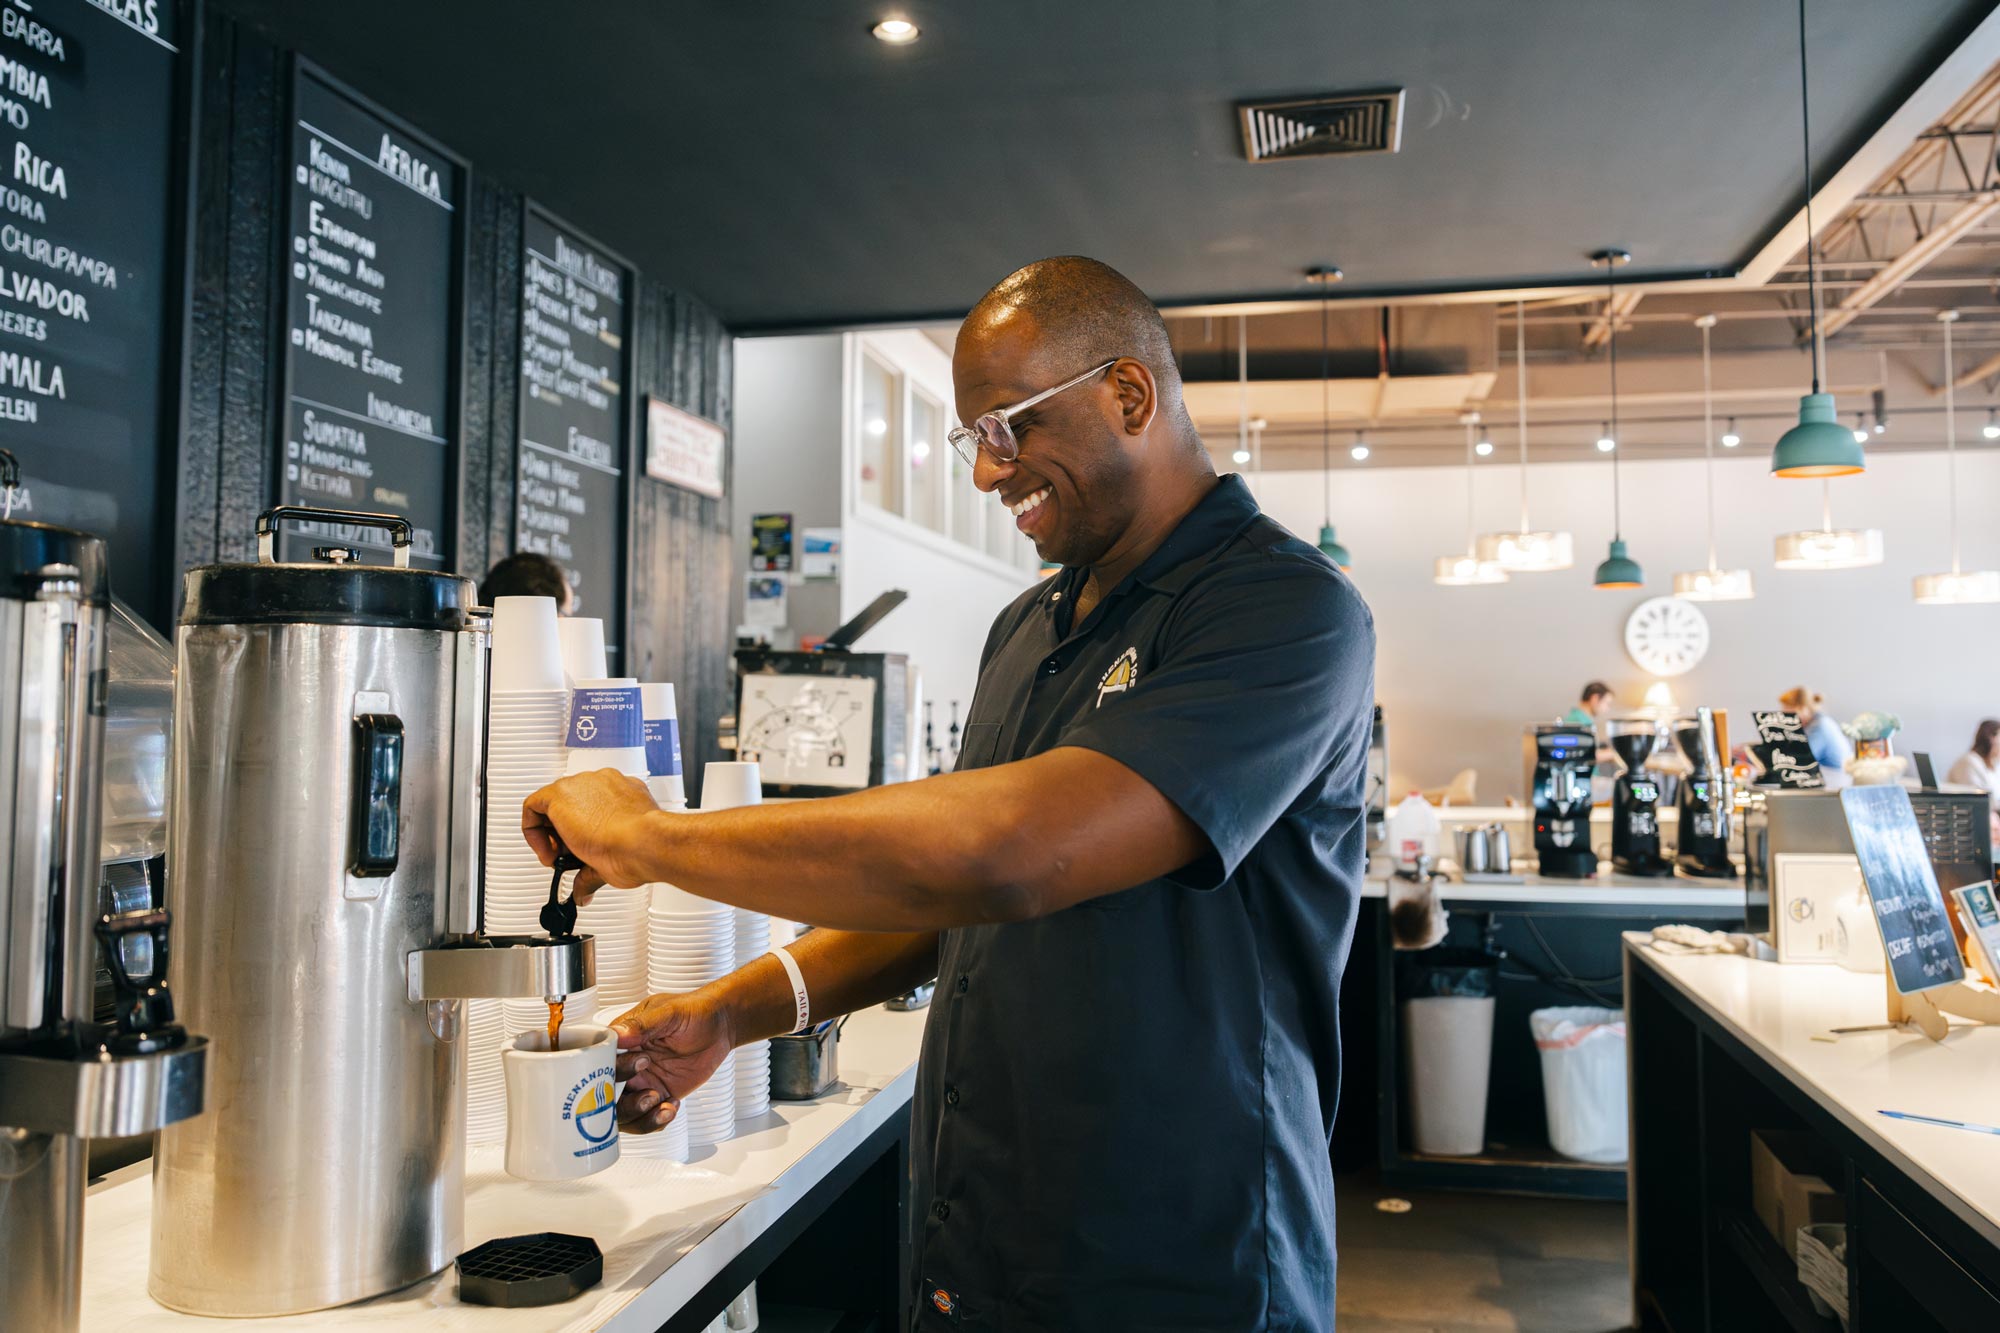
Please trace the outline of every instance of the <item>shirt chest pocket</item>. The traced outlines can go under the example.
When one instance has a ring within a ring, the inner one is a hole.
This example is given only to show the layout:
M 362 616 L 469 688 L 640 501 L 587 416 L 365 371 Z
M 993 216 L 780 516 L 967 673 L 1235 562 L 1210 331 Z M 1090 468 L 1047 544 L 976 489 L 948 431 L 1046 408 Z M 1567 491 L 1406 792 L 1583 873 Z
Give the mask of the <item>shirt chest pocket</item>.
M 962 731 L 959 752 L 954 771 L 966 771 L 993 766 L 1000 746 L 1002 726 L 996 722 L 973 722 L 967 724 Z

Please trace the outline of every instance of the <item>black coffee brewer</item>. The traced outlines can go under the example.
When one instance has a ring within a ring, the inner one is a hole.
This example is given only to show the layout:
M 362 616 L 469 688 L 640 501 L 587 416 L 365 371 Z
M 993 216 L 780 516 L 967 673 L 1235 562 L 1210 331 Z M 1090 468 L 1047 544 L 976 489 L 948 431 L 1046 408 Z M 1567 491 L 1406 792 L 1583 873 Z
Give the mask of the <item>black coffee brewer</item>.
M 1685 720 L 1676 727 L 1676 743 L 1693 768 L 1680 784 L 1677 805 L 1678 821 L 1676 866 L 1681 873 L 1692 877 L 1726 879 L 1735 878 L 1736 870 L 1728 852 L 1732 826 L 1732 796 L 1730 779 L 1722 764 L 1715 716 L 1710 708 L 1700 708 L 1692 721 Z
M 1534 727 L 1531 799 L 1534 815 L 1534 842 L 1541 876 L 1585 879 L 1597 873 L 1598 859 L 1591 846 L 1589 821 L 1592 803 L 1592 777 L 1596 759 L 1596 741 L 1591 729 L 1563 724 L 1548 724 Z
M 1612 788 L 1612 864 L 1618 872 L 1634 876 L 1653 877 L 1673 874 L 1673 866 L 1661 853 L 1658 808 L 1662 790 L 1657 779 L 1643 770 L 1658 738 L 1653 722 L 1633 719 L 1612 722 L 1608 742 L 1624 765 Z

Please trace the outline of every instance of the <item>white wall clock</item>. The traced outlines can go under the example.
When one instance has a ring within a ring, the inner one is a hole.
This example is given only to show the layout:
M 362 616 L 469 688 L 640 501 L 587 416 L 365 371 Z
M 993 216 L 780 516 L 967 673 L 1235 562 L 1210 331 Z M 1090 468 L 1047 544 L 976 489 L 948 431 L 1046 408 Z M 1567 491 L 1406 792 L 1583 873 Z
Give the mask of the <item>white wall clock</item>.
M 1679 676 L 1692 669 L 1703 659 L 1710 645 L 1710 627 L 1704 615 L 1694 603 L 1671 596 L 1658 596 L 1642 602 L 1632 611 L 1624 625 L 1624 646 L 1634 662 L 1650 674 L 1661 677 Z

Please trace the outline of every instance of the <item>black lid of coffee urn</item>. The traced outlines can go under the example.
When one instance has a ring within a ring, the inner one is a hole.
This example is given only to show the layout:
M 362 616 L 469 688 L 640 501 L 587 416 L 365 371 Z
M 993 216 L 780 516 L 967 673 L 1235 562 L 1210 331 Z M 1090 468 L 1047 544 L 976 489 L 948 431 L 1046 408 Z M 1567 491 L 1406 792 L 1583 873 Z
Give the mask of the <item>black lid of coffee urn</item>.
M 82 599 L 92 605 L 108 605 L 109 587 L 107 548 L 102 538 L 81 531 L 34 522 L 7 520 L 0 522 L 0 594 L 16 598 L 32 598 L 48 576 L 42 572 L 50 566 L 74 567 Z
M 346 563 L 246 563 L 203 566 L 187 571 L 182 625 L 312 624 L 459 631 L 467 627 L 477 594 L 471 580 L 452 574 L 414 569 Z

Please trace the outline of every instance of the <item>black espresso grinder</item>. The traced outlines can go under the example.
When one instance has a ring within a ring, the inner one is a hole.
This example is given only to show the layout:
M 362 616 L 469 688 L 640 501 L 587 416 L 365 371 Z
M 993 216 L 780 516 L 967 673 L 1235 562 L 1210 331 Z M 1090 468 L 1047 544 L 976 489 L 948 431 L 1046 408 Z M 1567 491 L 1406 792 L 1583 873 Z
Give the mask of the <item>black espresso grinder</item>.
M 1681 782 L 1678 799 L 1677 867 L 1681 874 L 1701 878 L 1733 879 L 1736 873 L 1729 851 L 1732 826 L 1732 798 L 1730 778 L 1722 764 L 1714 714 L 1709 708 L 1700 708 L 1695 719 L 1676 724 L 1676 742 L 1693 769 Z
M 1661 787 L 1657 779 L 1643 769 L 1658 740 L 1652 722 L 1617 721 L 1611 724 L 1608 741 L 1623 766 L 1614 782 L 1612 796 L 1612 860 L 1615 871 L 1632 876 L 1655 877 L 1672 875 L 1674 867 L 1662 854 L 1658 815 Z

